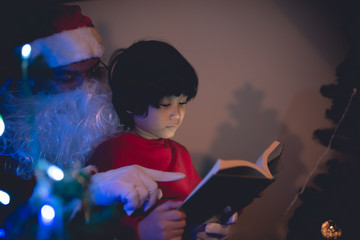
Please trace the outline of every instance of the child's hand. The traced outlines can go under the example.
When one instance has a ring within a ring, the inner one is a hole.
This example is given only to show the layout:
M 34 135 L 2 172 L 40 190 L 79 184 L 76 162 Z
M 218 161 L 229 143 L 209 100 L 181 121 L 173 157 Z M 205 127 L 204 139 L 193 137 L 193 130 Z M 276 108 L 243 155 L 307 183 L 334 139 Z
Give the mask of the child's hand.
M 184 228 L 186 225 L 186 220 L 185 222 L 186 214 L 176 208 L 181 206 L 181 202 L 168 201 L 162 204 L 157 207 L 147 216 L 143 220 L 139 222 L 138 227 L 138 232 L 140 239 L 145 240 L 181 240 L 184 232 Z
M 201 240 L 217 240 L 226 239 L 229 233 L 230 227 L 231 225 L 235 224 L 238 218 L 238 212 L 233 212 L 230 207 L 226 207 L 223 212 L 224 216 L 219 217 L 215 217 L 209 220 L 205 223 L 200 225 L 196 228 L 194 230 L 192 234 L 192 239 Z

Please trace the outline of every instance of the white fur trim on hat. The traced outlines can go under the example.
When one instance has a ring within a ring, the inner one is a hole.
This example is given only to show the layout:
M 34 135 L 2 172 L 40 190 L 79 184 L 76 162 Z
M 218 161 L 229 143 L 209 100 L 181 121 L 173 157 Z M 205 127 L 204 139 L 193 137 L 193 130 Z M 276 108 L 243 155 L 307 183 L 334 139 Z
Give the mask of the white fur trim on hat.
M 41 55 L 42 55 L 48 64 L 49 67 L 53 68 L 66 65 L 95 57 L 101 57 L 104 51 L 104 47 L 100 36 L 97 30 L 92 27 L 83 27 L 75 29 L 63 31 L 63 32 L 53 34 L 53 35 L 39 39 L 37 39 L 30 43 L 32 49 L 30 58 L 33 59 Z

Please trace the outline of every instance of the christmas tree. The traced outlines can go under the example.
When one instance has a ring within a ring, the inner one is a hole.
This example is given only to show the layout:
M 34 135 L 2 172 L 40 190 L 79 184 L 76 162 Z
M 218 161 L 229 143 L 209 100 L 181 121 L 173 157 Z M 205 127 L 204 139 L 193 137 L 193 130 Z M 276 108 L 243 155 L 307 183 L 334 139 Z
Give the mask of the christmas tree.
M 360 72 L 360 30 L 359 3 L 355 1 L 343 1 L 339 9 L 342 13 L 344 24 L 349 41 L 349 55 L 336 69 L 336 83 L 322 86 L 320 91 L 323 96 L 332 100 L 331 108 L 326 110 L 326 116 L 333 124 L 332 128 L 314 130 L 314 138 L 323 145 L 337 152 L 340 156 L 327 159 L 324 173 L 320 173 L 312 179 L 312 183 L 303 190 L 299 196 L 301 204 L 294 212 L 293 216 L 288 223 L 289 232 L 287 236 L 287 240 L 308 239 L 340 239 L 345 240 L 360 239 L 360 234 L 357 229 L 359 221 L 360 212 L 358 188 L 360 181 L 360 111 L 360 98 L 359 94 Z

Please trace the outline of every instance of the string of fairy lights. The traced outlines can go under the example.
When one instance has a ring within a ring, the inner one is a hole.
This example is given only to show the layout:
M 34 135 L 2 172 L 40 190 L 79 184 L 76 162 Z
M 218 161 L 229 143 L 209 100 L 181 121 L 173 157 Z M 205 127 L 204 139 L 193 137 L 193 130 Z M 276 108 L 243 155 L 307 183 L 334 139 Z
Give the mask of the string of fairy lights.
M 41 223 L 40 227 L 42 228 L 46 225 L 48 227 L 52 225 L 56 215 L 61 213 L 57 212 L 55 207 L 48 201 L 49 197 L 42 199 L 44 200 L 39 209 L 39 223 Z M 44 161 L 37 159 L 35 164 L 37 171 L 46 172 L 46 178 L 48 178 L 52 181 L 60 181 L 64 179 L 64 173 L 62 169 L 54 165 L 49 164 Z M 31 53 L 31 46 L 28 44 L 24 44 L 21 49 L 22 66 L 22 75 L 24 82 L 24 91 L 27 95 L 31 94 L 30 88 L 27 83 L 27 75 L 28 59 Z M 10 204 L 11 200 L 10 196 L 7 192 L 0 189 L 0 204 L 6 205 Z M 5 122 L 2 116 L 0 114 L 0 138 L 6 130 Z M 49 195 L 49 191 L 50 185 L 45 186 L 39 186 L 42 187 L 42 193 L 46 192 L 45 195 Z M 4 238 L 6 233 L 5 234 L 5 230 L 0 228 L 0 238 Z M 38 181 L 41 185 L 41 182 L 50 182 L 46 180 L 43 181 L 39 178 Z M 42 239 L 41 235 L 38 239 Z M 43 239 L 46 239 L 45 235 Z M 43 197 L 43 195 L 39 197 Z

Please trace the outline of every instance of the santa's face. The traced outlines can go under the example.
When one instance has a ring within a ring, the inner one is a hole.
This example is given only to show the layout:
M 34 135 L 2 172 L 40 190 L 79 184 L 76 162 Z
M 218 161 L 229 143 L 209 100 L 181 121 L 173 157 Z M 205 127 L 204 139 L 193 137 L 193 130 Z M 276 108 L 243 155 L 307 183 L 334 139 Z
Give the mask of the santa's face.
M 56 85 L 58 83 L 58 88 L 63 89 L 74 89 L 90 79 L 94 79 L 101 80 L 105 77 L 106 70 L 102 62 L 99 58 L 93 58 L 75 63 L 59 67 L 53 69 L 53 74 L 52 78 Z
M 84 165 L 92 150 L 100 143 L 106 139 L 118 133 L 117 127 L 118 119 L 117 115 L 111 103 L 111 94 L 107 82 L 104 77 L 100 80 L 91 75 L 91 66 L 96 66 L 97 61 L 92 60 L 67 66 L 62 68 L 62 74 L 57 75 L 71 74 L 79 76 L 68 82 L 59 83 L 57 89 L 61 91 L 50 92 L 40 91 L 28 97 L 14 96 L 6 98 L 8 102 L 5 104 L 9 110 L 7 115 L 5 121 L 7 127 L 4 134 L 4 139 L 9 140 L 2 146 L 0 142 L 0 153 L 5 149 L 14 154 L 14 158 L 18 158 L 19 163 L 29 161 L 33 161 L 31 159 L 43 158 L 62 167 L 80 167 Z M 26 164 L 24 172 L 31 171 L 31 164 Z

